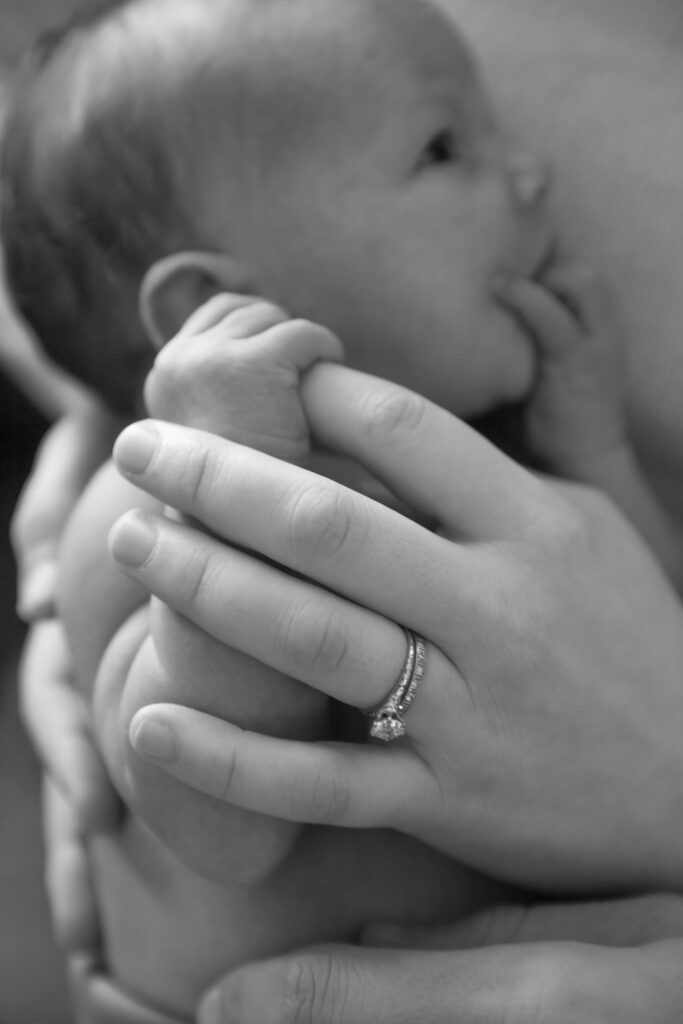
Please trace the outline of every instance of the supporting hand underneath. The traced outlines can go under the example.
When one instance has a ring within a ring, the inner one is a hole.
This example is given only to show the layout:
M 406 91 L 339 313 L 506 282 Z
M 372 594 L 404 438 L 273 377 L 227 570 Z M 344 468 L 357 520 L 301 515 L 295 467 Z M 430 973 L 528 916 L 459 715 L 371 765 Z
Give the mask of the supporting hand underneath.
M 504 1020 L 510 1024 L 598 1022 L 606 1024 L 678 1024 L 683 1000 L 680 959 L 683 948 L 683 912 L 680 898 L 661 896 L 605 903 L 501 908 L 444 930 L 410 935 L 378 934 L 370 940 L 381 948 L 317 947 L 243 968 L 227 977 L 203 1000 L 198 1024 L 250 1024 L 254 1021 L 295 1021 L 302 1024 L 372 1024 L 379 1020 L 401 1023 L 422 1020 L 437 1024 L 497 1024 Z

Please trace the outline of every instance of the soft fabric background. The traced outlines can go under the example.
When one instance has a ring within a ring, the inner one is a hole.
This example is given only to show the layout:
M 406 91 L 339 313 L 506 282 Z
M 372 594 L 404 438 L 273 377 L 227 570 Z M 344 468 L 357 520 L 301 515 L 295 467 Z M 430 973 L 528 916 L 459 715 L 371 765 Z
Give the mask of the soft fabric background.
M 558 205 L 568 239 L 608 273 L 627 326 L 626 357 L 634 431 L 661 483 L 683 510 L 677 495 L 683 476 L 683 244 L 683 12 L 680 0 L 439 0 L 464 26 L 483 58 L 498 99 L 508 118 L 539 152 L 552 154 L 558 171 Z M 0 374 L 1 497 L 0 594 L 0 762 L 0 1024 L 68 1024 L 69 1017 L 49 936 L 41 887 L 37 805 L 37 770 L 16 723 L 13 682 L 14 662 L 21 634 L 12 612 L 13 569 L 5 537 L 8 515 L 31 450 L 43 426 Z M 9 67 L 39 25 L 55 20 L 74 5 L 69 0 L 0 0 L 0 62 Z

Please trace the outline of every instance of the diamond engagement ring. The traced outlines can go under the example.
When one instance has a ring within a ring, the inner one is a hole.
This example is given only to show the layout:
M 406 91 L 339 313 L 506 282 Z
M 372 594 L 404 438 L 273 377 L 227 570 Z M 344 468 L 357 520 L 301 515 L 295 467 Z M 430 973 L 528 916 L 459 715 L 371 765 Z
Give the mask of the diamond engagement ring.
M 405 716 L 413 702 L 422 681 L 426 658 L 426 644 L 423 638 L 405 627 L 403 629 L 407 643 L 407 653 L 405 662 L 398 680 L 386 699 L 376 710 L 370 713 L 372 721 L 369 731 L 369 736 L 387 742 L 391 742 L 404 736 L 406 731 Z

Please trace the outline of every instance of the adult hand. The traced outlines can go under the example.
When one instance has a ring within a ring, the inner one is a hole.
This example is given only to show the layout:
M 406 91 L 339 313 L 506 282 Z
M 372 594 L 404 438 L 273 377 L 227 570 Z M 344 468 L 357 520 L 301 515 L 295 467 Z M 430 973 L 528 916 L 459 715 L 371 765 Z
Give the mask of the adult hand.
M 91 474 L 109 454 L 119 422 L 94 402 L 83 400 L 73 413 L 64 416 L 48 431 L 16 510 L 12 526 L 12 536 L 18 568 L 18 611 L 31 625 L 22 658 L 19 679 L 22 719 L 45 770 L 43 807 L 46 854 L 46 881 L 55 935 L 68 953 L 95 952 L 99 939 L 97 908 L 89 870 L 86 836 L 114 827 L 119 820 L 120 806 L 93 739 L 86 705 L 72 683 L 71 660 L 60 623 L 54 617 L 56 596 L 58 551 L 63 527 Z
M 40 448 L 33 469 L 20 498 L 12 524 L 12 537 L 18 568 L 19 611 L 32 624 L 24 650 L 20 676 L 20 699 L 24 723 L 45 769 L 64 798 L 70 802 L 74 818 L 83 833 L 108 827 L 118 813 L 118 805 L 91 734 L 86 706 L 73 685 L 71 660 L 60 623 L 51 617 L 55 614 L 58 551 L 63 528 L 91 474 L 111 452 L 111 445 L 120 421 L 93 401 L 59 420 L 48 432 Z
M 73 683 L 71 659 L 61 625 L 57 619 L 40 621 L 32 626 L 23 652 L 19 678 L 21 715 L 33 745 L 53 785 L 69 805 L 78 834 L 86 835 L 107 830 L 115 825 L 119 818 L 119 804 L 92 735 L 88 710 L 83 697 Z
M 319 947 L 242 968 L 225 978 L 203 1001 L 198 1017 L 199 1024 L 250 1024 L 254 1021 L 307 1024 L 373 1024 L 380 1019 L 398 1024 L 418 1020 L 436 1024 L 530 1024 L 533 1020 L 549 1024 L 679 1024 L 683 995 L 680 959 L 683 952 L 683 915 L 680 897 L 653 897 L 612 903 L 522 908 L 501 908 L 450 928 L 410 935 L 387 933 L 385 948 Z
M 44 777 L 43 804 L 46 871 L 46 884 L 54 931 L 60 946 L 68 953 L 97 955 L 99 943 L 99 915 L 90 873 L 87 839 L 91 834 L 113 828 L 119 820 L 120 806 L 92 737 L 87 709 L 71 678 L 71 664 L 61 626 L 57 620 L 44 620 L 31 626 L 20 669 L 20 688 L 22 717 L 37 752 L 47 769 Z
M 135 748 L 190 785 L 249 809 L 288 818 L 356 827 L 385 826 L 407 831 L 486 873 L 529 887 L 568 891 L 619 886 L 677 888 L 683 881 L 682 787 L 683 613 L 664 576 L 634 532 L 613 507 L 593 491 L 552 488 L 511 461 L 461 422 L 410 392 L 339 366 L 314 367 L 303 384 L 303 400 L 312 429 L 323 443 L 356 458 L 410 505 L 439 522 L 438 535 L 384 507 L 306 471 L 203 433 L 160 423 L 137 425 L 123 433 L 114 452 L 119 468 L 138 486 L 204 524 L 213 537 L 165 519 L 128 514 L 113 529 L 112 550 L 124 571 L 212 635 L 354 707 L 370 709 L 386 699 L 406 656 L 401 623 L 428 638 L 425 680 L 407 717 L 408 736 L 392 745 L 304 744 L 259 736 L 189 710 L 167 706 L 142 710 L 131 725 Z
M 70 956 L 83 954 L 96 955 L 100 948 L 99 914 L 86 846 L 76 809 L 49 777 L 45 775 L 43 789 L 43 829 L 45 849 L 45 882 L 52 922 L 53 932 L 59 946 Z
M 50 428 L 41 445 L 31 474 L 22 492 L 13 518 L 11 533 L 18 569 L 18 612 L 27 622 L 54 614 L 58 548 L 64 526 L 77 500 L 96 468 L 109 456 L 114 438 L 123 423 L 93 401 L 89 403 L 84 402 L 78 410 L 61 418 Z

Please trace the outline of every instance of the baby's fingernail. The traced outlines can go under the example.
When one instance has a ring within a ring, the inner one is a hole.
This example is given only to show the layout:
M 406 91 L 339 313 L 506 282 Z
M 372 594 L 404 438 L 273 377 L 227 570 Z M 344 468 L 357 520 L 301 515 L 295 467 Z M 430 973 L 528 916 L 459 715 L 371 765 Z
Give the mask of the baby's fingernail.
M 142 716 L 134 719 L 130 729 L 130 743 L 139 755 L 153 761 L 168 764 L 175 762 L 179 756 L 179 744 L 176 736 L 172 729 L 164 722 L 156 718 L 148 716 Z
M 27 622 L 32 622 L 42 618 L 50 617 L 54 612 L 54 608 L 57 585 L 57 568 L 54 558 L 47 561 L 38 562 L 25 571 L 18 584 L 17 613 L 21 619 Z
M 157 448 L 159 441 L 158 431 L 149 423 L 136 423 L 124 430 L 115 443 L 113 453 L 115 463 L 122 471 L 135 475 L 143 473 L 147 468 Z
M 153 550 L 157 537 L 157 531 L 154 525 L 143 515 L 137 512 L 128 513 L 115 524 L 110 534 L 110 552 L 114 559 L 121 564 L 133 568 L 137 568 L 143 565 Z

